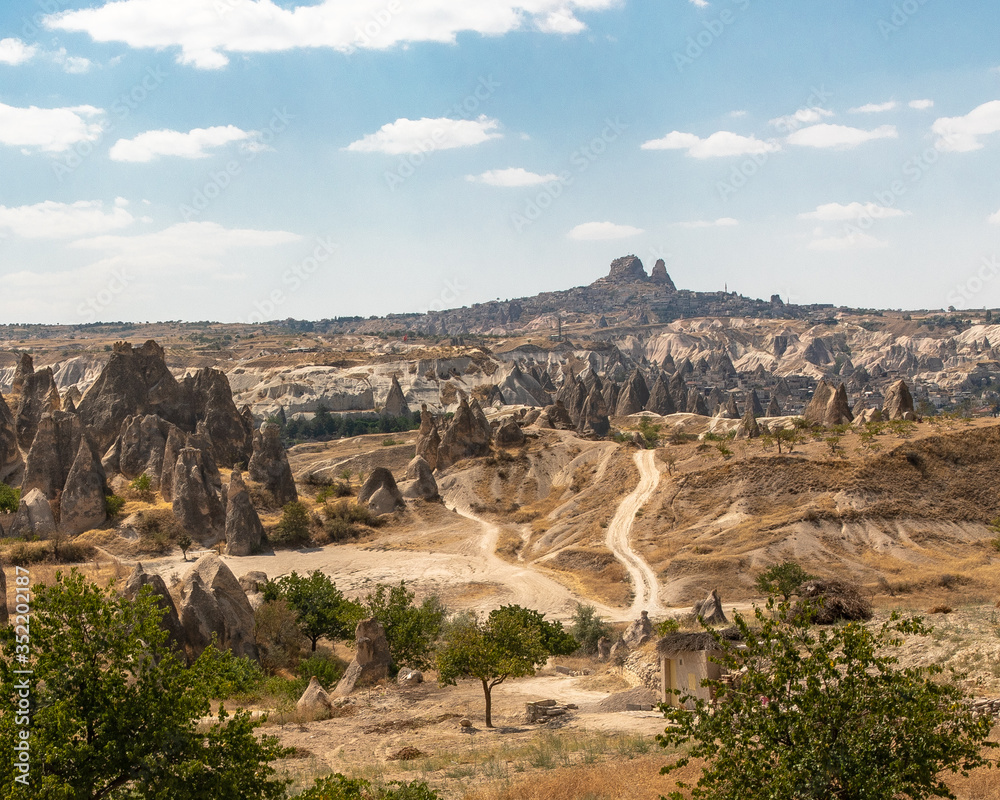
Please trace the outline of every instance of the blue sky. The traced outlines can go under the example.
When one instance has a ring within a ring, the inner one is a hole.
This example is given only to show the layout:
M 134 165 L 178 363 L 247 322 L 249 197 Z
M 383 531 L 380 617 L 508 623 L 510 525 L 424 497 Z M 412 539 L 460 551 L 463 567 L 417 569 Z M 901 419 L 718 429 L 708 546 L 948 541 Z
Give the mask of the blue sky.
M 982 0 L 959 4 L 930 0 L 781 4 L 752 0 L 334 0 L 306 3 L 295 0 L 6 0 L 0 11 L 0 321 L 77 322 L 108 320 L 311 318 L 421 311 L 589 284 L 619 255 L 636 252 L 648 266 L 661 256 L 678 286 L 866 307 L 923 308 L 1000 306 L 1000 47 L 1000 7 Z

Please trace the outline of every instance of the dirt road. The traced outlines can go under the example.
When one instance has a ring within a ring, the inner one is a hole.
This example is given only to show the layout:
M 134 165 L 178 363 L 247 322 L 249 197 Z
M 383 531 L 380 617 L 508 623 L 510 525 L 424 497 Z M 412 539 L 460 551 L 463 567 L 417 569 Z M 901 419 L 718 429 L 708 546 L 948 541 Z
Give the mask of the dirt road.
M 634 619 L 645 609 L 651 615 L 661 614 L 665 610 L 659 600 L 659 584 L 653 568 L 632 550 L 629 539 L 636 514 L 650 498 L 657 487 L 660 479 L 660 473 L 656 467 L 654 451 L 647 450 L 636 453 L 634 459 L 640 474 L 640 480 L 636 489 L 624 499 L 608 526 L 607 545 L 627 570 L 634 586 L 635 600 L 625 616 L 630 619 Z

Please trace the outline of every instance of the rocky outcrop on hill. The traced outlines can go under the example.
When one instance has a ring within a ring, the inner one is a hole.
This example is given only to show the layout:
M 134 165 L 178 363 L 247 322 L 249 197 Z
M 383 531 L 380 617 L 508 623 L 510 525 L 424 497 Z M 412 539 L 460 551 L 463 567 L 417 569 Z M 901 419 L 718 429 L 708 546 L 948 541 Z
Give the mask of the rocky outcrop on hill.
M 337 696 L 347 696 L 355 689 L 375 683 L 388 677 L 392 661 L 383 626 L 376 618 L 372 617 L 361 621 L 357 624 L 355 637 L 356 655 L 333 693 Z
M 304 692 L 297 702 L 296 709 L 300 715 L 309 720 L 315 720 L 329 716 L 333 706 L 332 700 L 319 682 L 317 677 L 313 676 Z
M 116 343 L 109 362 L 78 405 L 78 414 L 91 431 L 99 448 L 104 452 L 121 432 L 122 425 L 129 416 L 155 414 L 189 431 L 194 430 L 194 413 L 181 388 L 166 365 L 163 349 L 151 339 L 139 348 L 123 342 Z
M 761 434 L 760 427 L 749 405 L 747 410 L 736 429 L 736 439 L 748 439 L 759 438 Z
M 221 476 L 215 466 L 199 448 L 184 447 L 178 453 L 173 472 L 171 486 L 173 512 L 178 521 L 193 540 L 209 547 L 224 538 L 226 526 L 226 510 L 221 491 Z
M 231 475 L 228 488 L 225 526 L 226 554 L 233 556 L 248 556 L 260 552 L 264 539 L 264 529 L 257 512 L 253 507 L 240 470 L 234 469 Z
M 676 406 L 669 390 L 669 380 L 663 372 L 661 372 L 654 383 L 645 410 L 664 416 L 676 413 Z
M 891 385 L 885 395 L 882 411 L 883 418 L 890 420 L 916 420 L 913 398 L 905 381 L 901 379 Z
M 421 410 L 421 422 L 417 437 L 415 455 L 425 460 L 432 470 L 436 468 L 438 452 L 441 442 L 436 422 L 424 403 Z
M 172 427 L 168 430 L 163 457 L 160 482 L 160 492 L 163 499 L 168 502 L 172 502 L 173 494 L 173 475 L 178 455 L 183 448 L 187 446 L 187 437 L 178 427 Z
M 357 501 L 359 505 L 367 505 L 372 512 L 377 515 L 388 514 L 405 507 L 405 501 L 390 470 L 383 467 L 377 467 L 371 473 L 360 490 Z
M 661 258 L 656 261 L 650 273 L 650 281 L 655 284 L 663 287 L 670 292 L 676 292 L 676 287 L 672 280 L 667 272 L 664 260 Z
M 18 445 L 14 416 L 5 400 L 0 395 L 0 483 L 16 486 L 20 484 L 23 477 L 24 464 Z
M 77 453 L 71 465 L 60 499 L 59 529 L 68 535 L 75 535 L 94 528 L 103 523 L 107 518 L 105 499 L 105 475 L 102 467 L 87 442 L 85 437 L 81 437 Z
M 507 417 L 498 427 L 494 436 L 497 446 L 506 448 L 513 447 L 518 447 L 525 442 L 525 436 L 519 425 L 512 417 Z
M 390 417 L 409 417 L 411 413 L 406 401 L 405 396 L 397 378 L 394 374 L 391 380 L 391 385 L 382 410 L 382 415 Z
M 445 469 L 461 460 L 485 455 L 489 453 L 492 436 L 492 430 L 477 401 L 473 400 L 471 404 L 463 396 L 454 417 L 444 434 L 438 452 L 437 469 Z
M 175 604 L 162 577 L 158 574 L 146 572 L 141 563 L 138 563 L 126 581 L 122 593 L 129 600 L 135 600 L 144 587 L 148 586 L 158 606 L 164 611 L 159 624 L 168 634 L 172 644 L 183 652 L 185 643 L 183 631 Z
M 724 613 L 721 599 L 717 590 L 713 589 L 704 601 L 695 604 L 693 611 L 696 616 L 701 618 L 704 623 L 712 625 L 725 624 L 729 622 Z
M 782 416 L 781 407 L 776 395 L 772 395 L 766 413 L 766 417 L 773 418 Z
M 850 409 L 845 386 L 841 384 L 836 387 L 825 381 L 820 381 L 809 404 L 803 413 L 803 417 L 809 424 L 830 427 L 849 423 L 854 419 Z
M 709 416 L 709 410 L 704 395 L 696 388 L 692 387 L 688 394 L 686 405 L 686 412 L 703 416 Z
M 34 366 L 32 356 L 26 352 L 22 352 L 19 358 L 13 375 L 11 389 L 11 394 L 18 396 L 22 394 L 27 377 L 34 374 Z
M 537 425 L 542 428 L 565 430 L 574 430 L 576 426 L 569 412 L 559 399 L 554 404 L 545 408 L 537 421 Z
M 617 283 L 647 280 L 647 275 L 640 259 L 634 255 L 630 255 L 615 259 L 611 264 L 610 271 L 606 280 Z
M 418 455 L 407 465 L 405 476 L 406 482 L 399 487 L 403 497 L 414 499 L 435 500 L 439 498 L 439 490 L 432 469 L 426 460 Z
M 103 459 L 102 464 L 107 472 L 120 474 L 129 481 L 143 474 L 150 478 L 151 488 L 155 491 L 160 489 L 161 477 L 164 471 L 164 457 L 167 439 L 172 428 L 182 435 L 177 428 L 156 415 L 149 414 L 144 416 L 134 415 L 127 418 L 122 426 L 121 432 Z
M 244 591 L 231 571 L 215 553 L 209 553 L 197 561 L 183 583 L 178 613 L 186 648 L 191 659 L 197 658 L 211 642 L 214 633 L 219 648 L 231 650 L 235 656 L 257 659 L 258 653 L 254 638 L 254 614 Z
M 639 619 L 632 622 L 624 633 L 623 638 L 626 645 L 630 648 L 634 648 L 639 646 L 652 639 L 654 631 L 652 622 L 649 618 L 648 611 L 642 611 Z
M 751 389 L 750 393 L 747 399 L 747 404 L 748 408 L 755 417 L 759 417 L 764 416 L 765 412 L 757 393 L 756 389 Z
M 195 425 L 203 424 L 205 432 L 211 441 L 213 456 L 217 462 L 227 467 L 246 464 L 251 456 L 253 427 L 237 409 L 229 382 L 225 374 L 216 369 L 206 368 L 184 379 L 180 389 L 194 415 Z
M 615 412 L 616 416 L 628 416 L 645 410 L 650 396 L 648 388 L 640 370 L 636 368 L 623 388 L 618 400 Z
M 520 405 L 544 407 L 550 403 L 550 396 L 535 377 L 522 371 L 516 363 L 505 379 L 498 385 L 505 405 Z
M 9 535 L 16 538 L 27 538 L 31 537 L 48 538 L 56 533 L 56 524 L 50 504 L 43 493 L 37 489 L 33 489 L 21 495 L 19 507 L 10 526 Z
M 607 407 L 603 396 L 599 390 L 599 383 L 594 384 L 584 404 L 578 423 L 578 430 L 582 435 L 602 437 L 607 435 L 610 430 L 610 421 Z
M 285 449 L 280 437 L 280 429 L 275 423 L 265 422 L 253 437 L 253 454 L 249 463 L 249 477 L 264 486 L 274 497 L 275 501 L 280 507 L 299 499 Z
M 61 406 L 61 399 L 53 377 L 52 368 L 47 368 L 24 376 L 17 408 L 14 414 L 18 445 L 25 451 L 30 448 L 43 415 L 59 410 Z

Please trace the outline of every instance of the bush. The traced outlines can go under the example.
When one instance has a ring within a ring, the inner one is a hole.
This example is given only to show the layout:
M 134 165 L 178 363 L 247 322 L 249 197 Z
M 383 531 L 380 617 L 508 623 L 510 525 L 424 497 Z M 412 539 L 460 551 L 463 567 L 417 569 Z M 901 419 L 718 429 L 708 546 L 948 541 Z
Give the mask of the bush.
M 48 543 L 43 541 L 28 542 L 24 541 L 15 541 L 6 552 L 6 559 L 11 565 L 24 567 L 47 560 L 50 553 L 50 547 Z
M 19 488 L 12 487 L 4 483 L 0 483 L 0 512 L 15 513 L 19 508 L 21 492 Z
M 180 524 L 171 509 L 167 508 L 142 510 L 136 513 L 133 527 L 139 535 L 139 545 L 143 552 L 151 554 L 166 554 L 178 543 L 185 534 Z
M 338 481 L 323 487 L 317 492 L 316 499 L 316 503 L 323 503 L 332 498 L 342 498 L 351 496 L 353 493 L 349 483 L 342 481 Z
M 365 597 L 363 605 L 366 612 L 377 619 L 383 626 L 394 665 L 425 669 L 431 665 L 434 646 L 442 630 L 447 611 L 436 596 L 427 597 L 420 606 L 413 605 L 414 593 L 406 589 L 405 582 L 401 581 L 398 586 L 389 587 L 380 585 Z
M 794 562 L 784 562 L 771 568 L 757 576 L 755 583 L 757 589 L 766 596 L 781 595 L 783 600 L 788 601 L 792 594 L 796 593 L 800 586 L 807 581 L 815 578 Z
M 589 654 L 595 654 L 598 649 L 598 639 L 612 636 L 612 630 L 609 624 L 602 620 L 598 615 L 594 606 L 577 603 L 572 619 L 572 624 L 570 628 L 570 633 L 580 644 L 580 649 Z
M 298 624 L 298 615 L 284 598 L 263 603 L 255 612 L 255 626 L 254 635 L 260 654 L 260 662 L 265 671 L 272 674 L 277 670 L 295 668 L 298 664 L 302 653 L 308 643 Z
M 383 786 L 373 786 L 369 781 L 362 779 L 350 779 L 338 773 L 334 775 L 317 779 L 312 787 L 297 796 L 297 800 L 439 800 L 439 795 L 422 782 L 406 782 L 392 781 Z
M 312 677 L 316 677 L 325 690 L 331 691 L 337 684 L 345 672 L 346 666 L 343 661 L 333 656 L 326 656 L 315 652 L 308 658 L 300 662 L 296 673 L 308 683 Z
M 152 481 L 149 475 L 144 472 L 135 478 L 129 483 L 129 488 L 136 498 L 146 502 L 152 502 L 154 498 L 154 494 L 152 490 Z
M 269 534 L 269 538 L 272 543 L 292 547 L 301 546 L 311 541 L 310 530 L 310 520 L 308 512 L 304 504 L 298 501 L 294 501 L 285 505 L 283 510 L 282 519 Z
M 114 494 L 105 496 L 105 509 L 108 516 L 113 518 L 120 514 L 126 503 L 126 499 Z
M 920 618 L 902 619 L 897 613 L 880 626 L 870 628 L 854 623 L 814 632 L 808 618 L 796 618 L 785 603 L 778 605 L 772 597 L 765 609 L 755 608 L 753 624 L 736 614 L 735 623 L 743 641 L 739 648 L 708 628 L 721 654 L 713 659 L 739 680 L 732 684 L 716 679 L 702 682 L 718 700 L 696 700 L 682 693 L 681 700 L 694 709 L 663 707 L 670 726 L 656 740 L 664 747 L 684 747 L 684 754 L 662 770 L 668 773 L 700 758 L 706 762 L 693 797 L 726 800 L 824 800 L 831 798 L 922 798 L 951 795 L 941 776 L 944 771 L 963 772 L 989 763 L 986 756 L 993 719 L 976 716 L 961 689 L 942 679 L 942 667 L 902 668 L 894 652 L 905 635 L 925 635 L 930 632 Z M 681 800 L 682 792 L 672 792 L 669 798 Z

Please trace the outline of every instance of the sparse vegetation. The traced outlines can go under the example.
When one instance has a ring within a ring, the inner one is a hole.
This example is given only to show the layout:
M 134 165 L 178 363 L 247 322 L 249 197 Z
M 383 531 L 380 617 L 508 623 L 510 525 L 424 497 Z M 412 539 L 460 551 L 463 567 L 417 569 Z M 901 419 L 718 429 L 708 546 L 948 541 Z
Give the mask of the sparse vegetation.
M 4 483 L 0 483 L 0 513 L 13 513 L 19 510 L 21 489 L 12 487 Z
M 352 639 L 355 627 L 362 615 L 361 605 L 347 599 L 330 578 L 318 569 L 305 576 L 300 576 L 295 572 L 268 583 L 264 591 L 265 603 L 283 599 L 296 612 L 298 625 L 311 644 L 311 651 L 315 652 L 319 638 L 325 637 L 332 641 Z
M 281 520 L 269 534 L 269 538 L 272 543 L 289 547 L 295 547 L 305 545 L 311 541 L 311 527 L 309 514 L 304 504 L 300 501 L 292 501 L 284 506 Z
M 757 589 L 767 596 L 778 595 L 786 602 L 794 595 L 802 584 L 815 577 L 806 572 L 801 566 L 794 562 L 785 562 L 774 566 L 757 576 L 755 583 Z
M 610 625 L 599 617 L 594 606 L 577 603 L 572 619 L 572 624 L 570 628 L 570 633 L 577 641 L 581 650 L 585 653 L 590 654 L 596 653 L 598 649 L 598 641 L 603 638 L 612 636 L 612 630 Z

